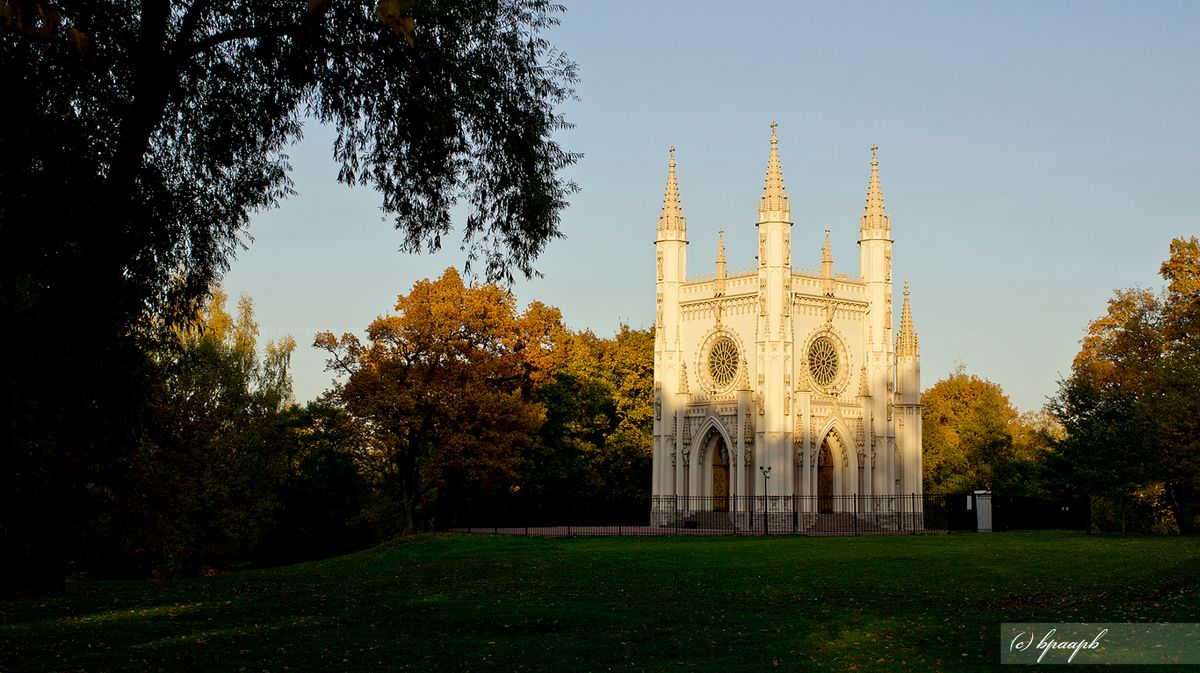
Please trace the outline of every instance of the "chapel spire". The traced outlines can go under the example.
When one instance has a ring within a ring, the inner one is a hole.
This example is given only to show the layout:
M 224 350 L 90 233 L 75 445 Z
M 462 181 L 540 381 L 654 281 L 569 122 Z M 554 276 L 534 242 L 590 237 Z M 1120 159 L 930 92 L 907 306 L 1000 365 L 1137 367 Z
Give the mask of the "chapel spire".
M 668 175 L 663 200 L 662 213 L 659 218 L 658 231 L 672 230 L 686 232 L 686 219 L 683 214 L 676 177 L 675 149 L 672 145 L 669 151 Z
M 868 190 L 860 227 L 862 238 L 888 238 L 890 234 L 890 217 L 886 214 L 878 172 L 877 145 L 873 145 L 872 150 L 871 170 Z
M 919 339 L 913 327 L 909 298 L 910 294 L 907 280 L 905 283 L 900 332 L 897 340 L 896 353 L 898 357 L 910 356 L 914 357 L 919 356 Z
M 789 197 L 786 195 L 778 152 L 777 123 L 773 121 L 771 125 L 772 134 L 771 139 L 771 146 L 763 194 L 760 199 L 759 222 L 788 222 L 790 217 L 790 208 Z

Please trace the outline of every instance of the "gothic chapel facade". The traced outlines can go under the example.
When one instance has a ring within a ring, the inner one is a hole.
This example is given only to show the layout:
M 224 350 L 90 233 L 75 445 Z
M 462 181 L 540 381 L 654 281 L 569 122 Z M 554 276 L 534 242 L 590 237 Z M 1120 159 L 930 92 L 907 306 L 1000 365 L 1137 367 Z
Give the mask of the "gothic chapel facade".
M 905 287 L 899 332 L 893 340 L 892 230 L 884 206 L 874 148 L 864 213 L 860 221 L 860 278 L 834 273 L 828 229 L 818 273 L 803 273 L 792 268 L 790 204 L 783 182 L 774 123 L 764 189 L 758 205 L 758 268 L 742 274 L 727 274 L 723 231 L 718 240 L 714 274 L 697 279 L 687 277 L 687 232 L 677 184 L 673 148 L 656 240 L 656 330 L 654 380 L 652 523 L 664 526 L 684 509 L 725 512 L 763 507 L 794 520 L 796 515 L 840 511 L 896 511 L 896 495 L 920 496 L 922 487 L 919 350 Z

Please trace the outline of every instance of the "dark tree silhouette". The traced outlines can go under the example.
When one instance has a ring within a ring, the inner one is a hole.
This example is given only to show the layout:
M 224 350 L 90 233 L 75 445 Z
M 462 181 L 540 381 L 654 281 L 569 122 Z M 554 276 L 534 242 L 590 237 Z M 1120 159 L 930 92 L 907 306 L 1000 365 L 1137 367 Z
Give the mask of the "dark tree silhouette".
M 461 233 L 469 261 L 480 263 L 489 279 L 534 273 L 533 261 L 548 241 L 559 235 L 559 214 L 574 187 L 559 171 L 575 161 L 552 137 L 567 125 L 554 108 L 572 95 L 576 66 L 542 37 L 562 8 L 540 0 L 411 0 L 282 2 L 275 0 L 214 1 L 0 0 L 0 237 L 3 261 L 0 315 L 11 336 L 13 358 L 8 381 L 8 447 L 0 473 L 0 531 L 8 585 L 59 585 L 86 532 L 93 501 L 123 484 L 131 470 L 153 369 L 145 354 L 164 328 L 185 320 L 248 236 L 245 230 L 252 212 L 271 206 L 291 191 L 285 149 L 299 136 L 306 116 L 334 127 L 341 182 L 376 187 L 407 251 L 436 250 L 454 229 L 449 209 L 464 201 L 469 213 Z

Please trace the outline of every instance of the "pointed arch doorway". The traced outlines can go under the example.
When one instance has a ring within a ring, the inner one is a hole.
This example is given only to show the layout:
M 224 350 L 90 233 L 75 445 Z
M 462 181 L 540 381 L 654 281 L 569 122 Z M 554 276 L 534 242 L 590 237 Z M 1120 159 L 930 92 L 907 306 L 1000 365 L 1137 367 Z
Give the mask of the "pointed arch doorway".
M 711 490 L 713 500 L 712 511 L 729 512 L 729 486 L 730 480 L 728 451 L 723 438 L 717 435 L 714 448 L 711 452 L 712 459 L 711 473 L 712 477 Z
M 833 486 L 834 474 L 833 459 L 828 437 L 822 443 L 818 456 L 817 479 L 818 513 L 833 513 Z

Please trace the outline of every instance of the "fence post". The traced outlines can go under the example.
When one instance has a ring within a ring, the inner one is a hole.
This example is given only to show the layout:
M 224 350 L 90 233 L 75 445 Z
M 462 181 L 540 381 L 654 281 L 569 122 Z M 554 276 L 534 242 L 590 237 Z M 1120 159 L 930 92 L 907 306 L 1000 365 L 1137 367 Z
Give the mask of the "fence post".
M 859 503 L 857 495 L 854 498 L 855 507 L 852 515 L 853 519 L 853 527 L 854 535 L 857 536 L 858 534 L 858 525 Z

